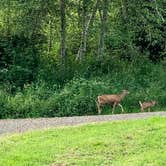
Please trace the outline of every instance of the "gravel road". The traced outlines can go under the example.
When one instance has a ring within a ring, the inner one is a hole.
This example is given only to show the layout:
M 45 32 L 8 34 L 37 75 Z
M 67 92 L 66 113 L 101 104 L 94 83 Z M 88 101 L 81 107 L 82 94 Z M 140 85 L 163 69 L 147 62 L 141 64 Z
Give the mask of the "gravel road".
M 135 113 L 125 114 L 107 115 L 87 116 L 77 116 L 73 117 L 49 118 L 27 119 L 14 119 L 0 120 L 0 136 L 7 134 L 15 133 L 19 133 L 31 130 L 40 129 L 44 129 L 53 127 L 64 126 L 70 126 L 95 122 L 113 121 L 120 120 L 126 120 L 139 119 L 143 119 L 155 116 L 165 116 L 166 118 L 166 112 L 146 112 L 144 113 Z

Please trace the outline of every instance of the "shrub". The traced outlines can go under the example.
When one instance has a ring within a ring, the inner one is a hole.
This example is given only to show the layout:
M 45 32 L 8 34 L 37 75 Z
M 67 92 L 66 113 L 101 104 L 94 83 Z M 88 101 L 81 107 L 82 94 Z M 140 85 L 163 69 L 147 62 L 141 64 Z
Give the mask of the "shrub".
M 158 110 L 166 107 L 166 94 L 165 92 L 166 86 L 165 82 L 166 74 L 163 69 L 162 65 L 142 64 L 140 62 L 140 65 L 134 66 L 131 65 L 122 67 L 121 72 L 114 72 L 108 73 L 99 77 L 94 76 L 89 78 L 77 77 L 74 78 L 62 87 L 57 86 L 59 85 L 48 86 L 48 84 L 42 82 L 33 84 L 24 85 L 23 91 L 18 89 L 14 94 L 10 94 L 7 88 L 1 87 L 0 94 L 0 118 L 13 118 L 36 117 L 42 117 L 65 116 L 90 115 L 97 114 L 96 102 L 97 96 L 103 94 L 120 93 L 122 89 L 126 89 L 130 91 L 130 93 L 122 102 L 126 112 L 136 112 L 139 110 L 139 106 L 138 101 L 151 100 L 157 100 L 158 103 L 155 109 Z M 111 107 L 106 105 L 103 109 L 103 114 L 110 113 Z M 121 110 L 117 107 L 116 112 L 118 112 Z

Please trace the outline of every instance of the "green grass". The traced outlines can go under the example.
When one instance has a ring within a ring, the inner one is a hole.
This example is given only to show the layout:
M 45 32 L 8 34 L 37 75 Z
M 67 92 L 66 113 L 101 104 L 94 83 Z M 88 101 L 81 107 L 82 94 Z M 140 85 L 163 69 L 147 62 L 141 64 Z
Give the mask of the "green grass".
M 0 138 L 0 166 L 42 166 L 51 165 L 60 166 L 64 165 L 87 166 L 158 166 L 165 166 L 166 160 L 166 118 L 157 117 L 145 120 L 141 120 L 123 121 L 107 123 L 95 124 L 91 124 L 83 126 L 62 128 L 31 132 L 19 135 L 14 135 Z

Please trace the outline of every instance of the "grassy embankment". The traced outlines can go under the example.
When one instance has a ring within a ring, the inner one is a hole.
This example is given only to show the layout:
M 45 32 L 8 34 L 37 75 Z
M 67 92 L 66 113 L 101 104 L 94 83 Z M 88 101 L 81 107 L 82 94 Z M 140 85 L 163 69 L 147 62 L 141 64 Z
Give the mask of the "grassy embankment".
M 164 166 L 166 162 L 166 118 L 161 118 L 157 117 L 152 119 L 142 120 L 125 121 L 97 124 L 91 124 L 83 126 L 62 128 L 31 132 L 19 135 L 14 135 L 0 138 L 0 165 L 3 166 L 35 166 L 54 165 L 60 165 L 95 166 L 99 165 L 130 166 L 144 166 L 142 165 Z

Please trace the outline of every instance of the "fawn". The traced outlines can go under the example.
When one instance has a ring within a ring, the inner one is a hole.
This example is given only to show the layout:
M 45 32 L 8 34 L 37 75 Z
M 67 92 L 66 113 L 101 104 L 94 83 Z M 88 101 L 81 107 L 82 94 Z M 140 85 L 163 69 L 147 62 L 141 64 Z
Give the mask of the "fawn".
M 143 103 L 140 101 L 139 101 L 141 112 L 144 112 L 144 109 L 148 109 L 149 113 L 151 108 L 151 107 L 155 106 L 156 102 L 155 100 L 151 100 L 153 101 L 143 102 Z

